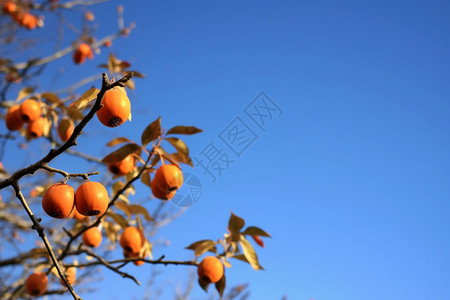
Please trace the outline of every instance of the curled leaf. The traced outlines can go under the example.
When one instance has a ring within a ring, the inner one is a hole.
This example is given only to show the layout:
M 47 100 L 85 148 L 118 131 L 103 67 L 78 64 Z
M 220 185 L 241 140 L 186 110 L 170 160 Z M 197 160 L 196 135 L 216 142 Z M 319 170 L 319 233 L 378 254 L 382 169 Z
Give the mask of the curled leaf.
M 142 134 L 141 139 L 142 145 L 144 146 L 156 139 L 161 135 L 161 117 L 158 118 L 158 119 L 154 121 L 146 127 Z
M 252 268 L 256 270 L 263 269 L 260 265 L 255 251 L 253 247 L 250 243 L 245 237 L 246 236 L 242 235 L 241 234 L 239 242 L 242 248 L 245 257 L 252 267 Z
M 253 226 L 248 226 L 242 233 L 242 234 L 247 235 L 254 235 L 258 236 L 271 237 L 268 233 L 261 229 L 257 227 Z
M 141 147 L 138 145 L 134 143 L 128 143 L 108 155 L 102 159 L 102 162 L 107 163 L 114 163 L 122 160 L 129 155 L 134 153 L 138 154 L 139 157 L 141 153 Z
M 189 154 L 189 150 L 187 146 L 181 139 L 172 137 L 168 137 L 170 138 L 165 138 L 165 140 L 175 147 L 178 152 L 184 154 L 188 156 Z
M 129 138 L 123 137 L 119 137 L 117 138 L 116 138 L 107 143 L 106 146 L 111 147 L 115 146 L 119 144 L 125 143 L 129 143 L 133 142 L 128 139 Z
M 203 130 L 195 127 L 193 126 L 175 126 L 168 131 L 167 134 L 183 134 L 190 135 L 198 133 L 203 132 Z
M 199 256 L 208 251 L 212 251 L 212 252 L 216 253 L 216 247 L 215 249 L 216 242 L 212 240 L 200 240 L 202 241 L 198 241 L 185 248 L 187 249 L 196 251 L 195 252 L 195 256 Z
M 96 99 L 97 95 L 100 91 L 100 90 L 96 88 L 92 88 L 90 89 L 84 93 L 82 95 L 79 99 L 75 101 L 68 107 L 73 108 L 80 110 L 81 109 L 82 109 L 88 105 L 92 100 Z

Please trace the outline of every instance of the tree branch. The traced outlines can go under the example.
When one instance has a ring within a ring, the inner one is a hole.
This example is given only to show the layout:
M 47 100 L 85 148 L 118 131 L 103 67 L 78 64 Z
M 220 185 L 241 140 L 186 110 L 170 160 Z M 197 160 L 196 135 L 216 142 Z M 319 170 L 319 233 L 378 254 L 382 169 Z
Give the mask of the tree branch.
M 97 259 L 97 264 L 100 264 L 105 266 L 109 269 L 117 273 L 123 277 L 124 278 L 128 278 L 134 281 L 137 285 L 141 285 L 141 283 L 133 276 L 127 273 L 121 271 L 117 268 L 111 265 L 111 263 L 107 261 L 95 253 L 91 250 L 86 248 L 81 248 L 81 249 L 71 252 L 70 255 L 77 255 L 82 254 L 84 253 L 93 257 Z M 81 265 L 77 265 L 76 267 L 83 266 Z M 67 267 L 69 266 L 71 265 L 67 265 Z
M 44 227 L 40 224 L 40 220 L 35 217 L 33 213 L 21 191 L 17 181 L 16 181 L 12 183 L 12 185 L 15 191 L 17 197 L 26 211 L 29 217 L 33 224 L 32 228 L 36 230 L 44 243 L 44 244 L 57 271 L 60 277 L 68 288 L 74 299 L 79 300 L 83 299 L 77 295 L 73 288 L 68 281 L 58 261 L 51 245 L 49 241 L 44 232 Z
M 12 175 L 8 178 L 0 181 L 0 189 L 4 189 L 3 188 L 13 184 L 14 182 L 18 182 L 22 177 L 26 175 L 33 174 L 38 170 L 71 147 L 76 145 L 76 140 L 78 136 L 82 134 L 82 130 L 93 117 L 97 111 L 101 108 L 101 103 L 104 95 L 107 90 L 111 89 L 116 86 L 124 86 L 124 83 L 133 77 L 133 73 L 131 72 L 119 80 L 114 82 L 110 84 L 106 73 L 103 73 L 102 87 L 100 91 L 97 95 L 97 99 L 95 103 L 89 112 L 80 122 L 75 128 L 72 134 L 68 140 L 62 145 L 56 149 L 51 149 L 47 155 L 37 162 L 23 169 L 17 171 Z

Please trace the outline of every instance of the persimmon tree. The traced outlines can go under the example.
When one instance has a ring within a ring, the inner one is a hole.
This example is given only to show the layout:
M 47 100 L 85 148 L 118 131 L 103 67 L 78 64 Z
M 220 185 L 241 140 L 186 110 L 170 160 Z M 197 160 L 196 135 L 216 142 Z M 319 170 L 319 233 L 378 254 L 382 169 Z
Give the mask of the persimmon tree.
M 82 288 L 84 282 L 95 276 L 91 269 L 99 268 L 104 272 L 113 272 L 140 285 L 139 278 L 122 270 L 124 266 L 131 263 L 138 265 L 176 265 L 196 268 L 199 286 L 205 290 L 212 283 L 222 297 L 225 288 L 226 268 L 231 267 L 230 258 L 246 262 L 255 270 L 262 269 L 249 236 L 258 246 L 264 247 L 261 237 L 270 237 L 264 230 L 253 226 L 246 227 L 243 219 L 231 213 L 228 224 L 224 224 L 226 233 L 216 239 L 206 239 L 194 242 L 185 248 L 194 252 L 193 260 L 184 261 L 162 256 L 154 259 L 152 238 L 156 236 L 160 225 L 168 223 L 178 215 L 169 209 L 164 212 L 164 204 L 171 200 L 183 184 L 183 169 L 193 167 L 188 147 L 181 137 L 201 133 L 201 129 L 194 126 L 176 126 L 165 130 L 161 116 L 143 128 L 132 128 L 141 132 L 141 139 L 136 142 L 125 136 L 112 138 L 105 146 L 116 148 L 103 158 L 77 150 L 78 138 L 90 130 L 89 123 L 96 117 L 104 126 L 115 128 L 132 119 L 133 101 L 126 91 L 135 88 L 134 77 L 146 80 L 144 75 L 131 69 L 131 64 L 114 56 L 112 41 L 131 35 L 135 24 L 126 24 L 123 17 L 123 7 L 118 7 L 118 30 L 102 38 L 95 36 L 92 23 L 96 17 L 92 11 L 102 1 L 88 0 L 59 1 L 2 0 L 0 43 L 19 53 L 28 39 L 46 28 L 46 17 L 53 15 L 64 16 L 69 9 L 79 13 L 84 24 L 78 38 L 66 46 L 46 47 L 49 52 L 46 56 L 18 61 L 10 57 L 0 57 L 0 99 L 5 128 L 0 137 L 0 159 L 13 148 L 8 146 L 12 141 L 17 142 L 27 151 L 38 152 L 40 159 L 29 162 L 27 167 L 20 167 L 23 162 L 8 162 L 8 169 L 1 166 L 0 239 L 0 294 L 3 300 L 35 296 L 69 293 L 76 300 L 89 291 Z M 90 60 L 95 60 L 100 51 L 110 51 L 107 61 L 96 63 L 106 71 L 99 76 L 83 75 L 68 88 L 57 87 L 53 90 L 41 89 L 38 78 L 45 75 L 45 66 L 58 63 L 63 59 L 72 59 L 74 69 Z M 57 168 L 52 165 L 56 158 L 63 159 L 68 156 L 88 162 L 91 166 L 83 173 L 74 173 L 69 168 Z M 146 185 L 152 198 L 144 203 L 133 203 L 129 196 L 134 194 L 136 185 Z M 44 150 L 27 148 L 27 144 L 36 139 L 41 139 Z M 35 236 L 41 240 L 36 243 L 16 243 L 22 239 L 31 239 Z M 56 227 L 43 227 L 43 221 L 54 218 Z M 230 290 L 229 299 L 239 294 L 239 289 Z M 97 170 L 104 164 L 109 171 L 104 174 Z

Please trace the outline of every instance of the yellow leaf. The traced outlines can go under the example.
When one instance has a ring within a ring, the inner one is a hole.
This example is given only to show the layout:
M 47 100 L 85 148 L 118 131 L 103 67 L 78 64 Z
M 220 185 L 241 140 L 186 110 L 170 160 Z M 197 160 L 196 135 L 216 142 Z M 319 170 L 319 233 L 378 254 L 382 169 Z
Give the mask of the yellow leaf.
M 16 103 L 17 102 L 34 92 L 34 89 L 31 87 L 26 87 L 20 90 L 16 99 Z
M 82 95 L 79 99 L 72 103 L 69 107 L 74 108 L 79 110 L 82 109 L 88 105 L 92 100 L 96 99 L 97 95 L 100 91 L 99 89 L 95 88 L 91 88 Z

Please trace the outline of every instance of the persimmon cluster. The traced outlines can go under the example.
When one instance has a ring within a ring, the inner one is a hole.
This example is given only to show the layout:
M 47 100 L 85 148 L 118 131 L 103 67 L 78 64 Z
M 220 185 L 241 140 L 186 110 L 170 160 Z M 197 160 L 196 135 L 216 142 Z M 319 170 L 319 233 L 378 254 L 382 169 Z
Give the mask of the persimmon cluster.
M 21 130 L 26 124 L 26 130 L 25 132 L 28 139 L 39 138 L 45 134 L 46 126 L 49 125 L 46 117 L 42 116 L 42 104 L 34 98 L 28 98 L 20 104 L 16 104 L 10 107 L 5 118 L 6 126 L 8 130 L 15 131 Z M 71 119 L 65 118 L 60 121 L 58 128 L 58 134 L 61 140 L 64 142 L 68 140 L 74 131 L 74 123 Z
M 29 12 L 29 10 L 15 1 L 5 1 L 2 8 L 3 13 L 7 14 L 19 25 L 30 30 L 34 29 L 37 27 L 42 27 L 43 23 L 41 19 L 37 16 Z
M 41 104 L 37 101 L 31 98 L 26 100 L 19 105 L 18 104 L 11 106 L 6 115 L 5 120 L 7 128 L 12 131 L 19 130 L 27 123 L 26 133 L 28 138 L 38 138 L 44 134 L 44 130 L 46 123 L 46 119 L 41 116 Z

